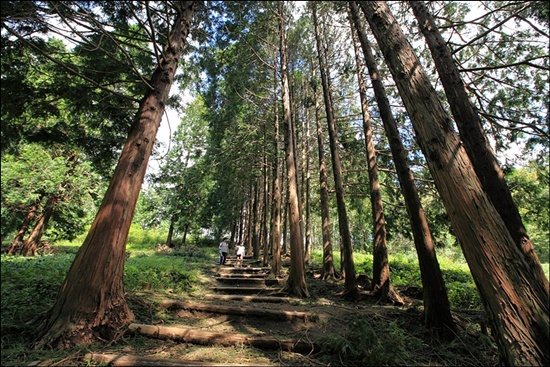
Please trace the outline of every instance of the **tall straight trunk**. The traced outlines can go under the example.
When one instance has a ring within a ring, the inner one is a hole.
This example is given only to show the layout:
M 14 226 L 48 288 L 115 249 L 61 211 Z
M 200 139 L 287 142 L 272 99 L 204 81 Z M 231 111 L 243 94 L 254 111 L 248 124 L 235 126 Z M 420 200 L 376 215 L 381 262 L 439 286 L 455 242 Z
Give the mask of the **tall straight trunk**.
M 252 224 L 252 239 L 253 255 L 253 259 L 258 260 L 260 255 L 259 236 L 259 232 L 260 224 L 259 226 L 260 208 L 260 190 L 259 179 L 257 176 L 254 180 L 254 198 Z
M 285 292 L 300 297 L 309 297 L 309 293 L 307 289 L 303 259 L 303 238 L 302 233 L 298 185 L 295 143 L 295 139 L 293 123 L 291 116 L 290 93 L 288 66 L 288 56 L 287 52 L 285 14 L 284 15 L 285 1 L 279 2 L 279 25 L 280 47 L 279 47 L 281 67 L 283 110 L 283 115 L 285 130 L 285 143 L 286 161 L 289 195 L 289 217 L 291 261 L 289 274 L 284 289 Z
M 357 6 L 354 1 L 349 1 L 354 27 L 357 32 L 358 36 L 377 102 L 379 111 L 389 143 L 400 184 L 405 199 L 405 203 L 409 216 L 419 263 L 423 288 L 424 312 L 425 325 L 433 330 L 436 338 L 443 340 L 450 340 L 454 338 L 456 328 L 451 314 L 450 305 L 443 277 L 437 260 L 434 243 L 422 205 L 414 183 L 414 178 L 409 166 L 405 149 L 402 142 L 379 71 L 366 34 L 360 20 Z
M 403 304 L 403 300 L 394 290 L 391 284 L 389 262 L 387 248 L 386 228 L 383 204 L 377 164 L 376 159 L 376 150 L 373 138 L 373 132 L 370 115 L 368 111 L 367 88 L 362 71 L 362 65 L 359 56 L 361 46 L 356 45 L 358 36 L 354 30 L 353 20 L 350 13 L 349 17 L 354 48 L 362 115 L 362 123 L 364 135 L 367 161 L 367 168 L 369 179 L 370 198 L 372 211 L 373 227 L 373 273 L 371 294 L 376 297 L 386 302 L 398 305 Z M 355 7 L 355 12 L 357 15 L 357 8 Z
M 314 89 L 315 111 L 315 115 L 317 142 L 319 165 L 320 201 L 322 227 L 323 263 L 323 267 L 321 275 L 321 279 L 325 280 L 327 279 L 336 277 L 336 271 L 334 266 L 333 251 L 331 240 L 330 228 L 329 205 L 328 179 L 323 141 L 323 132 L 319 114 L 318 98 L 316 89 Z M 313 68 L 313 61 L 312 63 L 312 70 Z
M 135 318 L 129 308 L 124 295 L 123 278 L 126 244 L 129 230 L 148 163 L 180 57 L 182 53 L 191 24 L 197 2 L 180 2 L 175 4 L 179 8 L 162 57 L 150 80 L 151 88 L 143 98 L 109 186 L 86 238 L 79 250 L 60 289 L 54 304 L 45 314 L 37 330 L 37 347 L 48 345 L 69 346 L 74 344 L 89 343 L 95 340 L 112 340 L 121 335 L 120 329 Z
M 310 220 L 311 208 L 310 199 L 311 193 L 310 164 L 309 153 L 310 147 L 309 143 L 310 139 L 310 125 L 309 108 L 304 106 L 305 110 L 304 126 L 303 153 L 303 167 L 304 165 L 303 173 L 305 184 L 304 183 L 305 209 L 305 219 L 304 223 L 305 227 L 305 243 L 304 264 L 309 266 L 311 259 L 311 225 Z M 309 96 L 308 84 L 306 84 L 306 97 Z
M 189 228 L 189 223 L 186 223 L 184 226 L 182 240 L 182 245 L 184 245 L 186 244 L 186 240 Z
M 548 293 L 549 283 L 540 264 L 540 261 L 524 226 L 519 212 L 506 182 L 504 174 L 484 133 L 481 120 L 467 94 L 465 86 L 453 57 L 426 6 L 420 1 L 409 1 L 416 18 L 429 47 L 449 103 L 451 111 L 460 133 L 461 140 L 485 191 L 505 223 L 507 228 L 526 261 L 530 264 L 540 282 L 544 283 Z
M 272 206 L 273 212 L 271 220 L 272 226 L 271 243 L 272 252 L 273 254 L 271 267 L 273 273 L 276 277 L 280 276 L 281 270 L 281 208 L 282 204 L 280 179 L 279 146 L 279 127 L 278 104 L 279 102 L 275 94 L 274 103 L 274 139 L 273 148 L 274 152 L 273 173 L 273 187 Z M 275 77 L 276 75 L 276 71 L 274 71 Z
M 264 146 L 263 179 L 263 211 L 261 225 L 262 231 L 261 242 L 263 245 L 263 266 L 269 266 L 269 260 L 270 248 L 268 238 L 267 224 L 269 220 L 268 215 L 269 211 L 268 198 L 269 190 L 268 163 L 267 154 L 267 150 L 265 146 L 267 143 L 266 135 L 264 132 Z M 264 131 L 267 129 L 264 127 Z
M 415 129 L 417 138 L 459 241 L 491 322 L 494 335 L 503 363 L 507 365 L 550 365 L 550 353 L 548 346 L 550 342 L 549 299 L 547 289 L 537 276 L 510 234 L 503 220 L 487 195 L 459 138 L 453 128 L 451 121 L 413 50 L 386 3 L 381 1 L 365 1 L 360 4 L 381 49 Z
M 283 209 L 283 225 L 282 236 L 283 240 L 282 249 L 282 254 L 287 256 L 288 252 L 288 238 L 287 234 L 288 228 L 288 210 L 289 206 L 288 197 L 289 197 L 288 192 L 288 183 L 286 179 L 283 179 L 285 190 L 283 190 L 284 196 L 283 194 L 282 202 L 284 206 Z M 285 168 L 286 164 L 286 159 L 282 168 L 283 170 L 283 177 L 286 177 L 286 172 Z
M 173 216 L 170 218 L 170 222 L 168 234 L 167 236 L 166 245 L 171 248 L 173 247 L 172 243 L 172 239 L 174 230 L 174 224 L 175 216 Z
M 245 203 L 241 205 L 240 215 L 239 222 L 239 226 L 238 243 L 243 243 L 244 239 L 244 226 L 246 219 L 246 203 Z
M 29 208 L 21 226 L 20 227 L 16 235 L 10 244 L 10 245 L 6 251 L 6 254 L 10 255 L 14 255 L 20 250 L 24 243 L 24 238 L 28 230 L 33 219 L 35 218 L 38 207 L 39 200 L 32 204 Z
M 321 43 L 319 27 L 317 19 L 316 4 L 314 1 L 312 9 L 313 20 L 315 29 L 315 36 L 317 45 L 318 57 L 326 113 L 332 161 L 333 172 L 335 184 L 337 205 L 338 209 L 339 231 L 342 245 L 345 275 L 345 282 L 343 296 L 355 299 L 358 295 L 357 283 L 353 258 L 351 238 L 344 196 L 344 188 L 338 147 L 336 126 L 329 86 L 325 56 L 323 50 Z
M 250 186 L 249 198 L 247 206 L 247 218 L 246 229 L 245 234 L 246 234 L 245 238 L 246 246 L 245 244 L 247 254 L 253 254 L 253 239 L 252 241 L 253 233 L 253 212 L 254 198 L 253 194 L 254 192 L 252 182 Z

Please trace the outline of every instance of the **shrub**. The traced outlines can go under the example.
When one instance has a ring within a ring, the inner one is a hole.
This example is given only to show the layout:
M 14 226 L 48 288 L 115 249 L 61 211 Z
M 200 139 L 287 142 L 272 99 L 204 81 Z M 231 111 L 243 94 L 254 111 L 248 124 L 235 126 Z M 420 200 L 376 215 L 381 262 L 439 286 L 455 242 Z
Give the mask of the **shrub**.
M 381 319 L 368 319 L 357 318 L 345 321 L 347 328 L 345 333 L 335 335 L 328 338 L 321 344 L 322 352 L 334 360 L 335 364 L 342 365 L 372 366 L 391 365 L 400 365 L 405 361 L 410 361 L 422 347 L 422 340 L 407 333 L 393 321 L 387 322 Z

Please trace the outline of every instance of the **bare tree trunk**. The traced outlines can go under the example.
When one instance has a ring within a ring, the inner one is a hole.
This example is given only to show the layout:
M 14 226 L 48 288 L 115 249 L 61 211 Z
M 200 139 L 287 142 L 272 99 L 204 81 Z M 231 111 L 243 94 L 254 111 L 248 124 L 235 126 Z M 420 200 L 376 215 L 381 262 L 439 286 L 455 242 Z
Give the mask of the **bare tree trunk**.
M 357 45 L 357 36 L 351 15 L 350 9 L 350 20 L 351 30 L 354 46 L 362 114 L 364 138 L 367 161 L 367 168 L 369 177 L 370 199 L 372 208 L 373 230 L 373 268 L 372 289 L 371 294 L 383 301 L 398 305 L 403 304 L 403 300 L 394 290 L 391 284 L 389 262 L 387 248 L 386 228 L 383 204 L 378 172 L 378 166 L 376 160 L 376 150 L 373 138 L 373 133 L 370 116 L 368 111 L 367 88 L 362 71 L 362 67 L 359 56 L 359 52 L 360 46 Z M 357 8 L 355 7 L 355 14 L 357 14 Z
M 6 251 L 6 254 L 10 255 L 14 255 L 19 252 L 22 247 L 24 243 L 24 238 L 29 228 L 31 222 L 35 217 L 37 210 L 39 200 L 30 206 L 26 216 L 18 232 L 10 244 L 10 245 Z
M 343 181 L 337 138 L 337 132 L 329 86 L 326 64 L 321 43 L 319 27 L 317 19 L 316 3 L 313 3 L 313 20 L 315 28 L 315 34 L 317 45 L 319 65 L 321 76 L 328 128 L 333 171 L 335 184 L 338 213 L 339 227 L 343 254 L 345 274 L 344 296 L 352 299 L 358 297 L 358 291 L 353 258 L 351 239 L 345 202 Z
M 539 280 L 549 289 L 549 283 L 540 264 L 540 261 L 524 226 L 519 212 L 506 182 L 504 174 L 484 133 L 479 115 L 469 100 L 464 83 L 454 60 L 434 21 L 427 8 L 421 1 L 409 1 L 418 23 L 430 49 L 452 113 L 458 128 L 467 153 L 481 182 L 491 201 L 504 221 L 517 246 L 528 263 L 532 264 L 532 268 Z
M 451 314 L 450 305 L 442 274 L 437 259 L 432 235 L 414 183 L 414 178 L 407 161 L 407 156 L 382 81 L 378 68 L 367 37 L 359 20 L 358 8 L 353 1 L 349 2 L 353 21 L 356 29 L 369 73 L 377 102 L 380 115 L 382 119 L 405 200 L 405 204 L 411 221 L 411 225 L 420 268 L 423 287 L 424 309 L 424 316 L 426 325 L 433 330 L 436 337 L 442 340 L 452 340 L 455 335 L 455 325 Z
M 284 290 L 290 294 L 300 297 L 308 297 L 309 293 L 307 289 L 303 260 L 303 242 L 301 223 L 299 194 L 296 167 L 296 154 L 293 131 L 293 122 L 291 118 L 290 95 L 288 68 L 288 59 L 286 43 L 285 18 L 284 12 L 285 2 L 283 1 L 279 3 L 279 15 L 280 49 L 283 107 L 283 112 L 285 128 L 285 140 L 286 162 L 289 192 L 289 211 L 290 241 L 291 261 L 289 275 Z
M 279 103 L 275 93 L 274 100 L 274 152 L 273 175 L 273 193 L 272 206 L 273 212 L 271 220 L 272 224 L 271 245 L 273 254 L 272 261 L 272 272 L 277 278 L 281 273 L 281 208 L 282 204 L 280 179 L 279 150 L 279 127 L 278 104 Z M 275 76 L 274 80 L 276 80 L 276 69 L 274 72 Z
M 311 228 L 310 217 L 311 211 L 310 198 L 311 194 L 310 173 L 310 161 L 309 157 L 310 145 L 310 124 L 309 109 L 306 105 L 305 110 L 304 129 L 305 131 L 303 141 L 303 166 L 305 185 L 304 195 L 305 197 L 305 243 L 304 264 L 309 266 L 311 259 Z M 308 83 L 305 87 L 306 91 L 306 97 L 309 97 Z
M 414 52 L 386 3 L 381 1 L 365 1 L 360 4 L 385 58 L 413 124 L 418 142 L 428 163 L 429 168 L 458 238 L 492 324 L 494 334 L 504 365 L 550 365 L 550 355 L 548 347 L 550 343 L 549 301 L 548 292 L 544 283 L 540 281 L 507 229 L 504 222 L 486 193 L 460 140 L 452 127 L 451 121 Z
M 170 222 L 168 234 L 166 242 L 166 245 L 170 248 L 172 248 L 173 247 L 172 242 L 173 233 L 174 229 L 174 216 L 172 216 L 170 220 Z
M 254 195 L 253 197 L 254 192 L 252 182 L 250 188 L 249 198 L 247 208 L 248 206 L 248 213 L 247 211 L 248 216 L 246 228 L 246 254 L 253 254 L 253 239 L 252 241 L 253 233 L 253 215 Z
M 189 228 L 189 224 L 187 222 L 184 226 L 183 234 L 182 239 L 182 245 L 185 245 L 186 243 L 186 239 L 188 232 Z
M 269 266 L 269 254 L 270 254 L 268 237 L 267 224 L 269 220 L 268 216 L 269 212 L 268 197 L 269 186 L 268 173 L 268 167 L 267 150 L 265 146 L 267 144 L 266 133 L 265 134 L 266 127 L 264 127 L 264 141 L 263 176 L 263 211 L 261 225 L 261 242 L 263 249 L 263 266 Z
M 43 213 L 40 214 L 36 223 L 34 227 L 26 241 L 17 249 L 15 249 L 15 254 L 26 256 L 36 256 L 40 241 L 46 229 L 58 199 L 56 195 L 51 195 L 48 199 L 45 205 Z
M 324 152 L 322 127 L 319 115 L 319 108 L 316 88 L 314 89 L 315 111 L 315 116 L 317 135 L 317 140 L 319 164 L 320 199 L 322 227 L 323 257 L 323 268 L 321 278 L 324 280 L 337 277 L 337 273 L 334 266 L 333 251 L 331 240 L 329 210 L 329 204 L 328 181 L 326 164 Z M 313 61 L 312 63 L 312 70 L 313 68 Z
M 96 341 L 113 340 L 122 335 L 121 328 L 135 318 L 128 307 L 124 294 L 123 277 L 126 243 L 131 222 L 156 135 L 178 64 L 190 29 L 196 2 L 178 2 L 178 13 L 169 36 L 169 43 L 165 49 L 162 59 L 151 78 L 150 83 L 152 87 L 143 98 L 111 181 L 95 219 L 83 244 L 79 250 L 53 305 L 46 313 L 36 332 L 37 338 L 36 348 L 46 345 L 63 347 Z
M 255 260 L 259 259 L 260 253 L 259 254 L 260 249 L 259 242 L 259 216 L 260 208 L 259 210 L 260 202 L 260 196 L 259 177 L 254 177 L 254 202 L 253 206 L 252 231 L 252 237 L 253 257 Z

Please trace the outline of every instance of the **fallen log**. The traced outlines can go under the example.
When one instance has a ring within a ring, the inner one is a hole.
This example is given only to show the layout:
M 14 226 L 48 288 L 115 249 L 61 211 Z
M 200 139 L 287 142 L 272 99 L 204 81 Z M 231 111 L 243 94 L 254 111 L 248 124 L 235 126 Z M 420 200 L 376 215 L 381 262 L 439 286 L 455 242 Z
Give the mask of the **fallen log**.
M 163 326 L 132 323 L 127 330 L 151 337 L 164 340 L 172 340 L 176 341 L 202 345 L 212 345 L 231 346 L 246 345 L 265 350 L 281 350 L 304 354 L 308 354 L 320 351 L 320 348 L 317 344 L 311 341 L 284 339 L 279 339 L 274 337 L 262 336 L 250 336 L 246 334 L 212 332 L 202 330 Z
M 145 356 L 128 355 L 106 354 L 88 353 L 84 355 L 82 361 L 87 362 L 92 361 L 98 364 L 104 365 L 121 367 L 132 366 L 202 366 L 206 367 L 225 366 L 232 366 L 231 364 L 223 363 L 216 363 L 193 360 L 166 359 L 162 358 L 149 357 Z M 236 366 L 243 366 L 243 364 L 233 365 Z
M 285 320 L 285 321 L 297 319 L 309 320 L 316 321 L 319 317 L 317 314 L 305 312 L 297 311 L 274 310 L 268 309 L 262 309 L 247 307 L 223 306 L 200 303 L 192 302 L 186 302 L 170 300 L 165 300 L 160 303 L 160 308 L 165 309 L 169 309 L 171 308 L 200 311 L 213 313 L 237 315 L 242 316 L 248 316 L 265 318 L 273 320 Z

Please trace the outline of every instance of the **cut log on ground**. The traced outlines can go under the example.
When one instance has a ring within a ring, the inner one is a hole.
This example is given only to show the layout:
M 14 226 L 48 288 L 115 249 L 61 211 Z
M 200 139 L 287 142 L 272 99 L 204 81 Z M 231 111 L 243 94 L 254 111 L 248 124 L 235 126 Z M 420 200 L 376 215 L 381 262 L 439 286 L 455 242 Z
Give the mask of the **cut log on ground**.
M 241 364 L 235 365 L 224 363 L 216 363 L 193 360 L 167 359 L 143 356 L 128 355 L 106 354 L 86 353 L 82 360 L 86 362 L 92 361 L 98 364 L 104 365 L 121 367 L 124 366 L 201 366 L 208 367 L 221 366 L 248 366 Z
M 245 334 L 232 334 L 217 332 L 212 332 L 200 330 L 183 328 L 140 324 L 133 323 L 129 325 L 129 332 L 136 332 L 143 335 L 164 340 L 172 340 L 176 341 L 202 345 L 214 345 L 229 346 L 248 345 L 259 349 L 268 350 L 280 350 L 293 352 L 303 354 L 310 354 L 320 351 L 320 347 L 315 343 L 311 341 L 284 339 L 279 339 L 274 337 L 260 336 L 252 337 Z
M 297 319 L 301 319 L 307 321 L 316 321 L 319 319 L 319 315 L 312 313 L 297 311 L 276 310 L 268 309 L 262 309 L 247 307 L 221 306 L 194 302 L 186 302 L 169 300 L 165 300 L 161 302 L 160 308 L 165 309 L 181 309 L 199 311 L 213 313 L 235 315 L 251 317 L 259 317 L 267 319 L 291 321 Z

